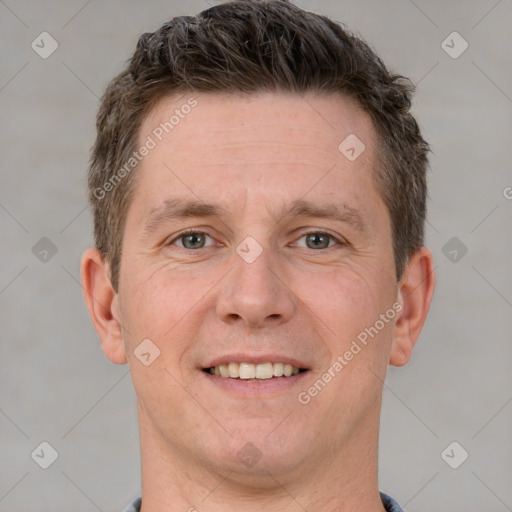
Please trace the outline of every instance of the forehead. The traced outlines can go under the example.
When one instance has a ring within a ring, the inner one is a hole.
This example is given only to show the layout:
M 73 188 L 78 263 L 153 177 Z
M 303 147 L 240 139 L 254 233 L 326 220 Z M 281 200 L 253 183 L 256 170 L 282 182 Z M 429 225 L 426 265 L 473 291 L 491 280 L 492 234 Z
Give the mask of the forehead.
M 240 144 L 244 147 L 251 143 L 260 143 L 301 144 L 305 150 L 327 150 L 339 158 L 338 145 L 350 135 L 355 135 L 369 148 L 374 146 L 374 128 L 370 118 L 354 100 L 343 95 L 322 95 L 315 93 L 304 95 L 283 92 L 254 94 L 243 96 L 239 95 L 194 93 L 190 92 L 177 95 L 166 96 L 157 103 L 143 121 L 138 142 L 143 143 L 148 136 L 154 139 L 157 145 L 171 145 L 174 151 L 194 147 L 194 151 L 208 150 L 212 142 L 216 145 Z
M 373 172 L 376 135 L 370 117 L 352 100 L 340 95 L 264 93 L 245 96 L 221 94 L 186 93 L 166 97 L 159 101 L 143 122 L 139 135 L 139 147 L 150 145 L 151 149 L 142 160 L 138 170 L 143 196 L 150 202 L 158 204 L 166 199 L 165 194 L 180 188 L 181 193 L 201 200 L 232 199 L 234 193 L 262 197 L 274 193 L 276 198 L 296 200 L 306 194 L 313 195 L 320 192 L 334 197 L 344 187 L 356 194 L 363 195 L 373 188 Z

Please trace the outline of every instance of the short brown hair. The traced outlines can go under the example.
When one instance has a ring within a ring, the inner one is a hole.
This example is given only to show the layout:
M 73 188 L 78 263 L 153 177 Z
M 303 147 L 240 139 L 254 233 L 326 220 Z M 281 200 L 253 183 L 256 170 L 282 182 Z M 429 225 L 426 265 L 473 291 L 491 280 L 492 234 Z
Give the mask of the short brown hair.
M 410 256 L 423 245 L 426 210 L 426 173 L 429 149 L 410 110 L 413 84 L 401 75 L 391 74 L 382 61 L 363 40 L 324 16 L 305 11 L 285 0 L 238 0 L 210 8 L 195 16 L 175 17 L 153 33 L 144 33 L 139 39 L 135 52 L 126 69 L 111 81 L 102 99 L 97 118 L 97 137 L 93 148 L 89 176 L 89 197 L 93 213 L 95 244 L 110 265 L 110 277 L 114 290 L 118 290 L 123 234 L 126 216 L 134 189 L 134 173 L 125 172 L 123 179 L 114 180 L 135 150 L 143 119 L 160 99 L 169 94 L 199 92 L 247 94 L 284 91 L 300 94 L 311 92 L 345 95 L 352 98 L 370 115 L 379 138 L 379 161 L 375 181 L 390 214 L 397 280 L 401 276 Z

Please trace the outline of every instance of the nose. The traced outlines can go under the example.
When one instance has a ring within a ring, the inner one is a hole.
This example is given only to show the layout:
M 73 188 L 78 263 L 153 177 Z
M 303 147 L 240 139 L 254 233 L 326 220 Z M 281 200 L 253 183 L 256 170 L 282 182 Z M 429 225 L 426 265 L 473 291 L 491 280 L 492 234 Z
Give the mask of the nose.
M 233 256 L 233 268 L 222 282 L 216 308 L 218 317 L 225 323 L 233 324 L 240 323 L 253 328 L 261 328 L 279 325 L 288 321 L 292 318 L 296 309 L 297 302 L 286 276 L 278 262 L 278 256 L 270 253 L 270 249 L 264 249 L 258 258 L 250 263 L 246 261 L 236 253 Z

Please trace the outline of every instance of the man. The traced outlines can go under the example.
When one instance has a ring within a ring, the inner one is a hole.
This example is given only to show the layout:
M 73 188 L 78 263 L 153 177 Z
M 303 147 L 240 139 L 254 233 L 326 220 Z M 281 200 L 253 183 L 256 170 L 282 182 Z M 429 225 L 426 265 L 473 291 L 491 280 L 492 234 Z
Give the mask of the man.
M 143 34 L 128 67 L 110 83 L 99 110 L 89 181 L 96 247 L 86 251 L 81 264 L 85 299 L 107 358 L 117 364 L 129 364 L 137 397 L 141 447 L 142 495 L 126 510 L 147 512 L 224 511 L 396 512 L 401 509 L 393 499 L 378 492 L 377 449 L 382 388 L 388 364 L 399 366 L 407 364 L 428 312 L 434 286 L 432 255 L 423 245 L 428 147 L 409 111 L 411 86 L 402 76 L 392 75 L 365 43 L 325 17 L 306 12 L 286 1 L 243 0 L 213 7 L 194 17 L 175 18 L 153 33 Z

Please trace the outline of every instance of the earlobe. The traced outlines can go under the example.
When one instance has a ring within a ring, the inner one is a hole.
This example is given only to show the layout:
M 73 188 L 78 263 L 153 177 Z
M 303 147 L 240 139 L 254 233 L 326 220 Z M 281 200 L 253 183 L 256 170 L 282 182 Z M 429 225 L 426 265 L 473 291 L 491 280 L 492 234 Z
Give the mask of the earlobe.
M 108 273 L 108 266 L 97 249 L 91 248 L 83 253 L 81 264 L 81 276 L 84 298 L 94 325 L 102 344 L 103 351 L 109 360 L 117 364 L 123 364 L 127 362 L 120 320 L 118 296 L 112 286 Z
M 424 247 L 412 255 L 399 284 L 399 300 L 402 305 L 402 309 L 397 319 L 394 330 L 390 358 L 390 364 L 396 366 L 403 366 L 410 360 L 414 346 L 419 336 L 427 316 L 432 298 L 435 284 L 435 278 L 432 255 L 428 249 Z

